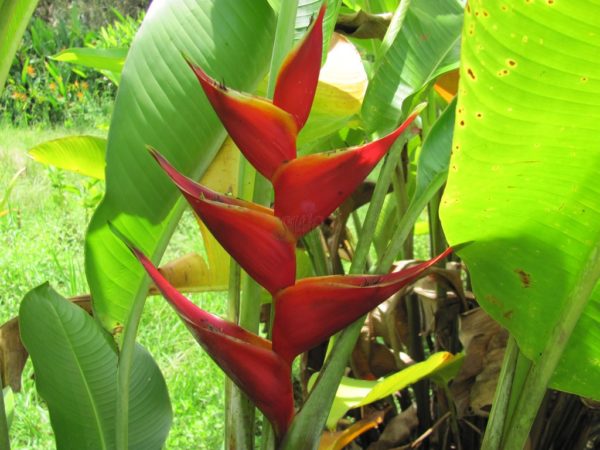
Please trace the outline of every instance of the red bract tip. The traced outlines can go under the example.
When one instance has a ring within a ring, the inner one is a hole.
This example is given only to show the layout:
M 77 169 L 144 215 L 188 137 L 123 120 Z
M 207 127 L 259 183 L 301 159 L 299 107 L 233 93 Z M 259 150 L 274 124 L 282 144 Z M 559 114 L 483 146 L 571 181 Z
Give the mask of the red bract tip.
M 202 347 L 221 368 L 265 415 L 271 421 L 278 436 L 283 436 L 290 424 L 294 414 L 293 398 L 291 382 L 291 366 L 272 350 L 270 342 L 247 331 L 235 324 L 224 320 L 199 308 L 180 293 L 168 282 L 146 256 L 127 241 L 117 230 L 115 233 L 123 240 L 143 266 L 163 295 L 177 312 Z
M 279 292 L 274 298 L 275 312 L 273 330 L 273 350 L 290 364 L 296 356 L 316 346 L 327 338 L 361 317 L 380 303 L 422 275 L 424 271 L 451 253 L 452 249 L 448 249 L 437 257 L 404 270 L 383 275 L 332 276 L 308 278 L 300 280 L 294 285 Z
M 281 219 L 296 237 L 300 237 L 321 223 L 353 192 L 385 154 L 393 143 L 407 128 L 417 115 L 413 114 L 396 130 L 389 135 L 360 147 L 311 155 L 293 160 L 285 164 L 274 174 L 273 181 L 275 196 L 274 209 L 275 215 Z
M 213 108 L 233 140 L 252 165 L 266 178 L 271 179 L 274 172 L 281 164 L 296 157 L 296 138 L 298 130 L 295 120 L 289 113 L 276 106 L 268 100 L 235 91 L 212 79 L 199 67 L 188 61 L 188 65 L 192 68 Z
M 322 25 L 326 7 L 324 3 L 315 21 L 300 43 L 289 53 L 283 63 L 279 72 L 273 98 L 273 103 L 293 115 L 299 131 L 303 126 L 308 118 L 315 94 L 321 65 L 323 42 L 323 34 Z
M 184 194 L 193 207 L 199 199 L 208 200 L 236 206 L 244 207 L 262 213 L 269 215 L 273 215 L 273 210 L 258 204 L 250 202 L 231 196 L 218 193 L 196 182 L 177 171 L 168 161 L 168 160 L 155 149 L 149 146 L 148 147 L 149 152 L 175 184 Z
M 178 172 L 157 151 L 150 151 L 161 166 L 179 188 L 196 213 L 229 254 L 260 284 L 272 293 L 294 284 L 296 267 L 295 254 L 296 240 L 280 219 L 274 216 L 272 210 L 256 204 L 220 194 L 196 183 Z

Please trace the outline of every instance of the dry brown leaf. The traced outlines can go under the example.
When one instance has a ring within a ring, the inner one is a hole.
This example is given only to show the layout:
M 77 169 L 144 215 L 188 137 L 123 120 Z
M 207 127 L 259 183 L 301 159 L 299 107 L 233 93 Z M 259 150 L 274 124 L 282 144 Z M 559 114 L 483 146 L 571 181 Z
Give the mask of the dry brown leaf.
M 377 442 L 371 444 L 368 448 L 368 450 L 390 450 L 409 438 L 412 432 L 418 425 L 418 420 L 415 407 L 411 405 L 411 407 L 397 415 L 389 421 L 379 439 Z
M 356 422 L 344 430 L 333 432 L 325 431 L 322 435 L 319 446 L 319 450 L 341 450 L 348 445 L 359 436 L 369 430 L 375 428 L 382 422 L 385 415 L 385 411 L 375 411 L 364 418 Z
M 465 359 L 460 371 L 451 386 L 451 390 L 455 400 L 459 416 L 471 415 L 488 416 L 499 374 L 508 335 L 507 331 L 500 327 L 481 307 L 461 314 L 459 336 L 465 351 Z
M 21 390 L 21 376 L 28 354 L 20 339 L 19 326 L 17 318 L 13 318 L 0 327 L 0 362 L 2 381 L 2 387 L 9 385 L 15 393 Z
M 335 30 L 353 38 L 367 39 L 369 38 L 382 39 L 387 31 L 392 17 L 392 13 L 374 14 L 370 14 L 361 10 L 355 13 L 349 14 L 340 14 L 335 25 Z

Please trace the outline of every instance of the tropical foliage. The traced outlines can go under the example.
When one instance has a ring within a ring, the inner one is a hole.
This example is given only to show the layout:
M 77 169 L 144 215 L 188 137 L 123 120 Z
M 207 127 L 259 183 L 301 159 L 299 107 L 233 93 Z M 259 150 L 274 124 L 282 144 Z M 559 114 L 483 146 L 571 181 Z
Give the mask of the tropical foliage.
M 591 0 L 572 5 L 557 1 L 430 2 L 425 0 L 319 1 L 154 0 L 132 42 L 91 49 L 74 42 L 54 58 L 92 68 L 119 86 L 107 139 L 78 135 L 45 143 L 30 150 L 35 159 L 106 182 L 104 196 L 87 227 L 85 271 L 91 294 L 88 313 L 44 284 L 32 290 L 20 304 L 21 339 L 33 360 L 38 391 L 47 403 L 58 448 L 162 448 L 165 444 L 173 416 L 170 397 L 158 363 L 136 340 L 147 295 L 160 291 L 204 350 L 226 374 L 224 447 L 245 449 L 438 448 L 590 448 L 600 441 L 593 405 L 600 400 L 599 377 L 600 210 L 596 180 L 600 174 L 597 122 L 600 42 L 595 23 L 600 7 Z M 197 216 L 206 255 L 192 255 L 158 266 L 187 204 Z M 228 290 L 227 317 L 219 317 L 184 297 L 184 291 Z M 0 418 L 0 436 L 8 446 L 8 415 Z

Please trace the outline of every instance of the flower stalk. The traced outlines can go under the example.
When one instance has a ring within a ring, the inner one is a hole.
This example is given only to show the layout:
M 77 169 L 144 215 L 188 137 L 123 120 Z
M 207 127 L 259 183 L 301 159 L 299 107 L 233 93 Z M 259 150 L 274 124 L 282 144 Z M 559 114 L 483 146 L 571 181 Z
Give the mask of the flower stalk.
M 400 289 L 423 275 L 429 267 L 448 255 L 450 249 L 437 257 L 404 270 L 381 275 L 323 276 L 297 280 L 295 252 L 298 240 L 321 223 L 354 191 L 400 136 L 409 129 L 421 110 L 416 110 L 396 130 L 380 139 L 358 147 L 297 157 L 296 138 L 308 117 L 316 89 L 322 50 L 322 23 L 325 10 L 323 6 L 305 37 L 284 61 L 278 75 L 272 101 L 235 91 L 214 80 L 199 67 L 188 61 L 204 92 L 232 138 L 251 164 L 272 183 L 275 195 L 274 209 L 212 191 L 179 173 L 157 150 L 149 148 L 150 153 L 214 236 L 249 275 L 272 295 L 274 308 L 272 340 L 265 339 L 231 321 L 225 320 L 199 308 L 171 286 L 149 259 L 118 231 L 114 230 L 128 247 L 202 347 L 272 424 L 277 443 L 282 442 L 295 416 L 290 369 L 294 358 L 351 324 Z

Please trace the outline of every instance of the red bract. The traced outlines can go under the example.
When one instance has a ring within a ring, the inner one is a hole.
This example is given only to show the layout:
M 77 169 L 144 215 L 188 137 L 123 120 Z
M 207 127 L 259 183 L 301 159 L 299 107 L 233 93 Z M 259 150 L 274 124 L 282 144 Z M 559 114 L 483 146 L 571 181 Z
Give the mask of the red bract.
M 321 7 L 317 18 L 303 39 L 302 43 L 290 52 L 284 61 L 279 72 L 273 98 L 273 103 L 294 116 L 299 130 L 303 127 L 309 115 L 317 86 L 322 56 L 323 38 L 322 24 L 325 12 L 325 6 Z
M 448 249 L 443 253 L 430 260 L 401 271 L 383 275 L 332 276 L 306 278 L 279 292 L 274 296 L 275 314 L 273 329 L 273 350 L 284 358 L 290 364 L 296 356 L 314 347 L 359 318 L 405 286 L 416 280 L 430 267 L 450 254 L 452 250 Z
M 270 179 L 277 168 L 283 163 L 296 157 L 296 138 L 298 131 L 295 119 L 289 113 L 276 106 L 269 100 L 238 92 L 226 87 L 210 77 L 199 67 L 188 61 L 188 63 L 196 75 L 207 97 L 232 139 L 248 160 L 263 176 Z
M 202 347 L 221 368 L 266 416 L 273 424 L 276 434 L 280 437 L 284 435 L 294 415 L 293 398 L 291 380 L 291 366 L 271 349 L 271 342 L 249 332 L 235 324 L 222 319 L 199 308 L 180 293 L 168 282 L 146 256 L 126 240 L 121 233 L 113 229 L 116 234 L 123 240 L 143 266 L 161 292 L 177 312 Z
M 152 154 L 181 191 L 202 221 L 226 250 L 248 273 L 253 278 L 270 292 L 273 293 L 294 283 L 296 266 L 295 253 L 296 240 L 280 219 L 274 216 L 272 210 L 253 203 L 220 194 L 196 183 L 176 171 L 158 152 L 151 150 Z
M 418 115 L 417 110 L 399 127 L 387 136 L 359 147 L 344 150 L 316 154 L 295 159 L 282 165 L 277 171 L 272 179 L 275 193 L 274 212 L 298 238 L 318 225 L 336 209 L 358 186 L 381 159 L 395 141 L 410 125 Z

